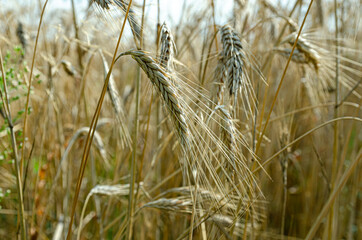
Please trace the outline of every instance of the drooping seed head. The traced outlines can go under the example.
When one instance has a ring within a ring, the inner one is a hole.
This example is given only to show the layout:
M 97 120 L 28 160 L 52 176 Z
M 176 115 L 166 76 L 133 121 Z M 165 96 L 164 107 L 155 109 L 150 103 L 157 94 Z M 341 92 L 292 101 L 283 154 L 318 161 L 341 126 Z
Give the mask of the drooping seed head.
M 299 52 L 304 54 L 304 56 L 308 63 L 311 63 L 314 67 L 317 73 L 320 67 L 320 58 L 321 58 L 317 51 L 306 39 L 301 36 L 299 36 L 296 48 Z M 297 38 L 297 34 L 294 32 L 285 38 L 282 42 L 283 43 L 289 43 L 292 47 Z
M 186 147 L 189 143 L 189 129 L 185 119 L 184 110 L 179 99 L 181 99 L 177 91 L 172 82 L 171 78 L 159 64 L 147 53 L 138 49 L 137 51 L 129 51 L 122 54 L 123 55 L 130 55 L 137 61 L 139 65 L 143 70 L 161 95 L 166 104 L 168 110 L 175 126 L 177 133 L 181 140 L 181 144 Z

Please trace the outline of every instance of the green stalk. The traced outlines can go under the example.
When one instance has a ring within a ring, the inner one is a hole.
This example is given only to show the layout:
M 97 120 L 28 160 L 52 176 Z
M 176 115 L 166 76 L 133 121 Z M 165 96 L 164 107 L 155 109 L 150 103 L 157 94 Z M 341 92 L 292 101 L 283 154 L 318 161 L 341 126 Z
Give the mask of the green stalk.
M 18 154 L 15 134 L 11 116 L 11 111 L 9 102 L 8 97 L 6 80 L 5 73 L 3 66 L 3 62 L 1 50 L 0 51 L 0 68 L 2 75 L 4 91 L 4 97 L 0 90 L 2 100 L 4 105 L 4 109 L 9 128 L 10 129 L 11 141 L 12 148 L 15 160 L 14 163 L 16 174 L 16 178 L 18 197 L 19 202 L 18 213 L 19 215 L 18 220 L 20 221 L 21 231 L 21 239 L 25 240 L 26 238 L 25 218 L 24 213 L 24 208 L 23 189 L 21 177 L 21 173 L 19 167 L 20 167 Z

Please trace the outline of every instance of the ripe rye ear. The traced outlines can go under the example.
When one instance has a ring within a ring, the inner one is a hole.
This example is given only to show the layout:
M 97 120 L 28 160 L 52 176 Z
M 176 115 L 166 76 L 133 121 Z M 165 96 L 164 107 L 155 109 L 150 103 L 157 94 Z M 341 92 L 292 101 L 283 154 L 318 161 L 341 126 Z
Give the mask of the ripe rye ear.
M 121 54 L 120 56 L 125 55 L 131 55 L 137 62 L 140 67 L 141 67 L 157 90 L 164 101 L 170 114 L 170 116 L 174 124 L 177 133 L 183 146 L 187 146 L 189 143 L 189 130 L 188 125 L 185 119 L 185 115 L 184 110 L 181 104 L 180 98 L 174 85 L 176 83 L 172 83 L 171 75 L 167 74 L 166 70 L 159 65 L 154 58 L 153 58 L 147 53 L 138 49 L 137 51 L 128 51 Z
M 225 25 L 218 30 L 221 37 L 222 49 L 218 56 L 218 63 L 215 72 L 217 91 L 217 105 L 226 105 L 231 106 L 235 111 L 238 104 L 238 93 L 242 94 L 240 98 L 242 103 L 244 112 L 247 117 L 252 115 L 252 105 L 254 105 L 255 99 L 255 95 L 253 87 L 246 71 L 246 66 L 249 62 L 241 39 L 232 27 Z M 224 92 L 224 87 L 228 90 Z
M 166 24 L 167 23 L 163 23 L 162 27 L 161 25 L 160 44 L 161 46 L 160 59 L 159 59 L 161 66 L 170 71 L 171 70 L 173 66 L 172 66 L 174 54 L 176 50 L 176 46 L 172 35 L 170 30 Z

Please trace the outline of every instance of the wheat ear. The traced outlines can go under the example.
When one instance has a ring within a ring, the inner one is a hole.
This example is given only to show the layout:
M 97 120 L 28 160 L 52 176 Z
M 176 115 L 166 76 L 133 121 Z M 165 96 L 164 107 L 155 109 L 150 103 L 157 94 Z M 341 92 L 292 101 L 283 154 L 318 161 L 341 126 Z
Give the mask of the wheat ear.
M 314 48 L 311 43 L 309 43 L 307 39 L 306 39 L 301 36 L 299 36 L 296 48 L 298 52 L 304 54 L 304 58 L 305 58 L 307 63 L 311 63 L 314 67 L 317 73 L 320 68 L 320 58 L 321 58 L 318 52 Z M 296 41 L 297 35 L 296 33 L 291 34 L 285 38 L 281 44 L 288 42 L 292 47 L 295 41 Z
M 223 49 L 221 53 L 222 57 L 227 73 L 227 84 L 229 91 L 230 96 L 234 96 L 234 104 L 236 104 L 237 96 L 238 92 L 243 80 L 244 68 L 244 62 L 245 56 L 243 50 L 242 44 L 240 38 L 230 26 L 226 25 L 220 28 L 221 38 Z
M 127 12 L 128 2 L 129 1 L 119 0 L 91 0 L 91 3 L 95 2 L 99 6 L 103 9 L 108 10 L 110 9 L 110 5 L 111 6 L 119 7 L 123 12 Z M 136 20 L 136 15 L 133 9 L 131 8 L 130 8 L 128 16 L 128 20 L 130 24 L 134 37 L 138 39 L 139 41 L 140 35 L 140 27 Z
M 184 109 L 180 103 L 181 98 L 178 93 L 174 85 L 176 83 L 172 83 L 171 76 L 167 73 L 165 69 L 160 66 L 148 53 L 141 50 L 136 50 L 132 51 L 128 51 L 120 54 L 118 58 L 125 55 L 130 55 L 136 60 L 139 65 L 147 75 L 160 94 L 162 98 L 165 102 L 168 110 L 175 126 L 177 133 L 181 140 L 181 144 L 185 146 L 189 144 L 189 129 L 185 119 Z
M 165 22 L 161 27 L 160 41 L 161 49 L 160 58 L 160 62 L 161 66 L 169 70 L 172 68 L 172 64 L 173 58 L 176 48 L 174 40 L 170 30 L 166 24 Z

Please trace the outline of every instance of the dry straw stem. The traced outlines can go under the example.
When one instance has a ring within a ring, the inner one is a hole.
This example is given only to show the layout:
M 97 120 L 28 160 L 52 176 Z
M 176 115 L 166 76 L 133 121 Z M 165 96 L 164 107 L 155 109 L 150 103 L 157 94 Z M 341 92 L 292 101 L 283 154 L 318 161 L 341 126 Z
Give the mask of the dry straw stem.
M 263 137 L 264 136 L 266 131 L 266 126 L 267 128 L 272 112 L 274 107 L 278 96 L 282 85 L 286 75 L 287 69 L 288 71 L 289 64 L 292 58 L 292 56 L 296 48 L 297 43 L 300 36 L 305 23 L 305 22 L 310 10 L 313 3 L 313 0 L 311 0 L 307 11 L 305 15 L 301 26 L 298 32 L 298 34 L 293 45 L 292 50 L 289 57 L 286 65 L 284 69 L 283 74 L 280 81 L 271 106 L 269 112 L 267 116 L 267 119 L 261 134 L 258 140 L 255 153 L 257 154 L 259 151 Z
M 90 128 L 86 127 L 82 128 L 77 130 L 69 141 L 69 142 L 63 154 L 61 159 L 56 173 L 53 179 L 52 184 L 49 191 L 49 196 L 47 200 L 48 204 L 49 203 L 44 211 L 43 218 L 41 226 L 42 226 L 52 205 L 50 204 L 54 202 L 54 197 L 56 190 L 56 189 L 59 185 L 58 186 L 58 181 L 61 175 L 60 174 L 63 169 L 63 173 L 67 173 L 66 169 L 65 164 L 68 158 L 68 156 L 76 140 L 84 134 L 89 132 Z M 104 161 L 106 166 L 110 166 L 110 164 L 107 160 L 106 151 L 101 137 L 96 130 L 94 137 L 95 136 L 96 145 L 95 145 L 98 149 Z M 107 119 L 102 119 L 97 123 L 97 128 L 109 122 Z
M 135 110 L 134 126 L 133 143 L 133 148 L 130 173 L 131 175 L 130 183 L 131 183 L 129 191 L 128 208 L 127 225 L 128 239 L 131 240 L 133 234 L 134 218 L 133 218 L 136 201 L 134 193 L 137 170 L 136 171 L 137 153 L 137 146 L 139 130 L 139 121 L 140 111 L 139 113 L 140 105 L 140 95 L 141 75 L 142 77 L 140 68 L 138 68 L 137 71 L 136 89 Z M 138 49 L 143 48 L 143 29 L 145 8 L 146 0 L 143 0 L 141 29 L 140 36 L 140 43 Z M 135 41 L 136 43 L 136 38 Z
M 278 17 L 284 19 L 289 26 L 292 31 L 297 31 L 298 27 L 298 25 L 291 17 L 291 13 L 288 18 L 288 16 L 281 15 L 278 11 L 269 1 L 263 0 L 262 2 L 264 6 L 268 8 L 274 14 Z M 297 2 L 301 0 L 298 0 L 296 2 L 297 5 L 299 3 Z M 281 32 L 280 38 L 283 34 Z M 286 28 L 286 25 L 285 26 Z M 278 44 L 278 41 L 277 42 Z
M 24 206 L 22 192 L 23 191 L 22 186 L 23 165 L 24 157 L 25 141 L 26 137 L 23 137 L 22 146 L 23 146 L 22 151 L 20 162 L 17 156 L 15 156 L 16 160 L 15 165 L 16 163 L 17 184 L 18 188 L 19 200 L 20 223 L 21 227 L 21 233 L 22 239 L 26 239 L 27 234 L 26 231 L 25 221 L 24 214 Z M 38 43 L 43 17 L 48 0 L 46 0 L 43 6 L 39 22 L 37 33 L 33 54 L 32 63 L 30 71 L 28 87 L 27 95 L 26 100 L 24 120 L 23 131 L 23 135 L 26 136 L 27 121 L 28 115 L 28 111 L 30 99 L 30 92 L 32 84 L 32 79 L 33 71 L 35 63 L 35 59 Z M 14 132 L 12 130 L 12 145 L 15 152 L 16 147 L 17 149 Z M 4 71 L 2 71 L 3 75 L 3 81 L 5 85 L 6 79 L 4 76 Z M 10 109 L 8 106 L 8 112 L 10 115 Z M 11 116 L 8 114 L 9 120 L 11 120 Z M 1 69 L 3 63 L 1 59 Z M 16 152 L 13 153 L 16 154 Z
M 101 109 L 106 92 L 113 67 L 116 59 L 117 53 L 123 33 L 126 22 L 128 15 L 132 2 L 132 0 L 130 0 L 126 14 L 125 19 L 123 22 L 121 30 L 118 39 L 114 53 L 111 65 L 108 73 L 106 77 L 99 101 L 90 126 L 91 131 L 89 131 L 84 149 L 83 153 L 83 157 L 81 162 L 81 166 L 79 172 L 76 190 L 73 202 L 69 225 L 68 230 L 67 240 L 71 240 L 73 222 L 78 198 L 85 170 L 86 165 L 88 158 L 93 138 L 97 124 Z
M 334 202 L 334 201 L 346 183 L 349 178 L 357 167 L 362 157 L 362 155 L 361 150 L 358 155 L 354 160 L 350 166 L 345 172 L 338 183 L 334 189 L 334 190 L 328 199 L 320 213 L 317 218 L 312 227 L 308 233 L 305 239 L 308 240 L 313 239 L 315 234 L 317 231 L 322 221 L 326 216 L 333 206 Z
M 185 119 L 184 109 L 180 102 L 180 97 L 177 92 L 171 81 L 171 76 L 147 53 L 143 51 L 138 50 L 136 51 L 128 51 L 123 53 L 118 56 L 118 58 L 124 55 L 131 55 L 137 62 L 157 89 L 161 95 L 166 105 L 174 124 L 182 145 L 186 147 L 189 143 L 189 129 Z
M 263 0 L 261 1 L 263 5 L 267 8 L 273 13 L 276 15 L 279 15 L 279 13 L 277 9 L 267 0 Z
M 338 166 L 337 166 L 339 147 L 339 122 L 335 122 L 334 127 L 334 135 L 333 154 L 331 182 L 331 189 L 333 190 L 335 186 L 336 182 L 336 178 Z M 339 102 L 340 94 L 340 77 L 339 70 L 340 72 L 339 63 L 339 43 L 337 40 L 336 44 L 335 68 L 335 101 L 336 107 Z M 328 238 L 330 238 L 337 233 L 336 228 L 332 228 L 335 226 L 335 204 L 333 200 L 330 213 L 328 224 Z M 335 31 L 335 39 L 338 39 L 339 31 L 338 23 L 337 6 L 337 0 L 334 0 L 334 5 Z M 340 112 L 338 108 L 334 108 L 334 118 L 338 118 Z

